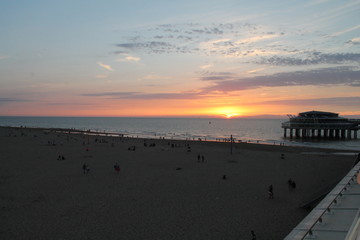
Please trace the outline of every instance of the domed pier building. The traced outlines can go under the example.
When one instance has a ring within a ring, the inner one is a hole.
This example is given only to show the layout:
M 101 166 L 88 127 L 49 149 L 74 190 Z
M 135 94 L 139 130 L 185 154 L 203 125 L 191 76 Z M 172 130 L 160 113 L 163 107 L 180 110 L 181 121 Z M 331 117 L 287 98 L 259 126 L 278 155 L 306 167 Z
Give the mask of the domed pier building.
M 341 117 L 337 113 L 316 111 L 311 111 L 307 112 L 299 113 L 298 116 L 289 115 L 289 121 L 282 123 L 282 127 L 284 130 L 284 137 L 297 138 L 317 138 L 340 139 L 357 139 L 357 132 L 359 129 L 360 119 L 349 119 Z

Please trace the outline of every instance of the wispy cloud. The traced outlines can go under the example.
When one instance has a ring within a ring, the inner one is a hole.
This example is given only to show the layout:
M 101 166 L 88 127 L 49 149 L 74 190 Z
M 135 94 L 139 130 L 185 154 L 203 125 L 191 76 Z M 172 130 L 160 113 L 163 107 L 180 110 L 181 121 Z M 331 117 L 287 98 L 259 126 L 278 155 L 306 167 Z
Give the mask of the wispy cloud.
M 100 62 L 97 62 L 97 64 L 101 67 L 110 71 L 114 71 L 114 70 L 110 65 L 104 64 Z
M 140 59 L 142 58 L 129 55 L 128 55 L 124 56 L 124 57 L 120 59 L 117 59 L 114 61 L 119 62 L 138 62 L 142 60 Z
M 247 73 L 252 74 L 263 71 L 265 68 L 258 68 L 256 69 L 255 69 L 247 71 Z
M 313 51 L 308 53 L 304 56 L 300 56 L 302 55 L 293 57 L 279 56 L 274 56 L 267 58 L 260 58 L 262 59 L 256 63 L 263 64 L 290 66 L 305 65 L 328 64 L 338 64 L 350 62 L 356 63 L 360 63 L 360 53 L 337 53 L 329 54 Z
M 284 72 L 271 75 L 253 77 L 251 78 L 243 78 L 227 76 L 218 76 L 202 77 L 201 80 L 208 81 L 214 81 L 213 85 L 202 90 L 207 91 L 222 91 L 226 92 L 237 91 L 267 87 L 297 86 L 308 86 L 331 85 L 345 85 L 355 87 L 360 87 L 360 71 L 345 67 L 339 67 L 337 68 L 328 68 L 306 71 Z
M 360 37 L 356 38 L 354 38 L 346 42 L 346 43 L 354 45 L 360 45 Z
M 114 45 L 120 49 L 113 52 L 115 54 L 120 54 L 138 51 L 142 51 L 153 54 L 176 53 L 196 53 L 216 55 L 226 55 L 230 56 L 238 55 L 245 56 L 254 50 L 254 46 L 249 49 L 250 45 L 260 41 L 265 41 L 282 35 L 282 32 L 278 33 L 271 31 L 262 31 L 260 26 L 253 24 L 236 22 L 238 23 L 212 24 L 186 23 L 182 24 L 166 24 L 150 27 L 137 31 L 135 35 L 126 37 L 128 40 Z M 270 50 L 263 49 L 255 54 L 260 54 L 264 52 L 270 52 Z M 141 32 L 144 34 L 137 34 Z
M 199 97 L 198 93 L 192 93 L 187 92 L 183 93 L 152 93 L 132 92 L 102 92 L 98 93 L 82 94 L 82 96 L 101 97 L 109 97 L 117 99 L 149 99 L 147 100 L 156 99 L 192 99 L 197 98 Z
M 330 98 L 325 98 L 305 99 L 294 99 L 278 100 L 261 102 L 261 104 L 267 104 L 274 105 L 272 104 L 289 105 L 294 105 L 303 106 L 310 105 L 315 106 L 322 105 L 343 106 L 359 106 L 360 104 L 360 97 L 334 97 Z
M 108 78 L 108 75 L 104 75 L 101 74 L 97 75 L 96 74 L 95 78 L 100 79 L 104 79 Z
M 354 26 L 338 32 L 332 34 L 331 36 L 334 36 L 332 37 L 342 35 L 349 32 L 359 29 L 360 29 L 360 24 L 355 26 Z
M 206 69 L 210 68 L 214 66 L 214 64 L 210 63 L 205 65 L 200 66 L 200 69 Z
M 149 41 L 147 42 L 140 42 L 132 43 L 134 42 L 128 43 L 115 44 L 117 45 L 115 46 L 122 48 L 122 49 L 133 50 L 145 50 L 149 52 L 156 53 L 163 53 L 172 52 L 170 51 L 174 50 L 175 46 L 167 42 L 161 41 Z
M 29 102 L 32 100 L 17 98 L 1 97 L 0 98 L 0 104 L 10 103 L 15 102 Z

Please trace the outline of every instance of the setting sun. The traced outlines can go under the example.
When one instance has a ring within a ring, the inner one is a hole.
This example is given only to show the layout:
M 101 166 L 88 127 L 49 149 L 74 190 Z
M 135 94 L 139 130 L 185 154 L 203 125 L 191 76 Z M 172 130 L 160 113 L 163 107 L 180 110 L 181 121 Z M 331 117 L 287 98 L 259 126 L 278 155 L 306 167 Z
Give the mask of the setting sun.
M 228 119 L 230 118 L 237 117 L 242 115 L 243 111 L 241 110 L 237 107 L 220 107 L 222 108 L 217 108 L 211 111 L 212 113 L 216 115 L 221 115 L 219 116 L 224 117 Z

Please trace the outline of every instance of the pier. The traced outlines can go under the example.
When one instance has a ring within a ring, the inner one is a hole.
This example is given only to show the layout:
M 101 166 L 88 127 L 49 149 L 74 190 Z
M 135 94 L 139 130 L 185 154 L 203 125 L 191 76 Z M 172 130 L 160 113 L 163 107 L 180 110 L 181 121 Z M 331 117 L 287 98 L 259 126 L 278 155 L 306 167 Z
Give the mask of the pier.
M 349 119 L 341 117 L 337 113 L 316 111 L 311 111 L 300 113 L 296 116 L 289 115 L 289 121 L 282 123 L 282 127 L 284 130 L 284 137 L 297 138 L 315 138 L 338 139 L 357 139 L 357 132 L 359 129 L 360 119 Z

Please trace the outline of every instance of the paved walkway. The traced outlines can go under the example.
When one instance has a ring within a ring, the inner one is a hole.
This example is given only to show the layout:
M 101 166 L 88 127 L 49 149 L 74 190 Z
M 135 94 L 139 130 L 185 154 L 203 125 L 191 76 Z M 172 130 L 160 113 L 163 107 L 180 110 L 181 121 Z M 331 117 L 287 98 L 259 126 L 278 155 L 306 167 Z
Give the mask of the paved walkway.
M 314 239 L 321 240 L 360 240 L 360 162 L 358 162 L 352 169 L 320 203 L 302 220 L 284 240 Z

